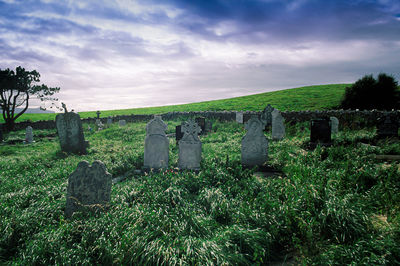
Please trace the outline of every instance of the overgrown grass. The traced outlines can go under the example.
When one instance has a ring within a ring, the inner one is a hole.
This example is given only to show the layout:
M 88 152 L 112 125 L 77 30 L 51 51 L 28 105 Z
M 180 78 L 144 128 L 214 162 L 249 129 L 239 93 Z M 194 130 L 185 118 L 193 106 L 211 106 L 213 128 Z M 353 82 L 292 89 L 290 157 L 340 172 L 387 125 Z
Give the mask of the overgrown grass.
M 305 149 L 310 134 L 307 123 L 287 127 L 288 136 L 281 142 L 270 142 L 268 163 L 283 174 L 268 179 L 255 173 L 256 169 L 244 169 L 240 163 L 240 141 L 245 132 L 241 124 L 213 122 L 214 132 L 200 138 L 204 146 L 200 173 L 176 171 L 178 151 L 173 138 L 170 142 L 170 168 L 164 172 L 145 175 L 128 174 L 127 179 L 112 186 L 111 208 L 107 212 L 96 214 L 77 213 L 70 220 L 64 219 L 64 213 L 67 179 L 81 160 L 104 162 L 109 172 L 115 177 L 142 166 L 145 131 L 145 123 L 129 124 L 121 129 L 115 125 L 103 131 L 84 134 L 91 144 L 88 155 L 80 156 L 61 153 L 57 138 L 52 139 L 54 131 L 40 130 L 41 138 L 35 137 L 36 143 L 29 145 L 0 146 L 0 233 L 0 264 L 104 264 L 108 265 L 145 264 L 220 264 L 235 265 L 290 261 L 305 264 L 330 264 L 334 265 L 357 264 L 400 264 L 400 182 L 399 163 L 393 162 L 377 161 L 372 154 L 400 153 L 400 143 L 374 140 L 375 128 L 357 131 L 345 130 L 334 137 L 334 146 L 328 148 L 318 147 L 314 150 Z M 7 138 L 23 138 L 25 132 L 19 131 Z M 169 133 L 180 121 L 168 121 Z M 367 144 L 359 144 L 360 140 Z
M 115 110 L 101 111 L 101 116 L 104 117 L 118 115 L 145 114 L 158 114 L 176 111 L 180 112 L 197 111 L 221 111 L 226 110 L 247 111 L 260 111 L 264 109 L 268 103 L 274 107 L 282 111 L 319 110 L 325 110 L 334 108 L 339 105 L 341 99 L 344 94 L 345 87 L 351 84 L 331 84 L 329 85 L 320 85 L 303 87 L 284 90 L 279 91 L 269 92 L 234 98 L 188 104 L 154 107 Z M 32 121 L 45 120 L 54 120 L 57 114 L 24 114 L 16 121 L 23 121 L 28 120 Z M 91 112 L 79 112 L 81 118 L 96 117 L 96 111 Z M 0 123 L 4 121 L 0 116 Z

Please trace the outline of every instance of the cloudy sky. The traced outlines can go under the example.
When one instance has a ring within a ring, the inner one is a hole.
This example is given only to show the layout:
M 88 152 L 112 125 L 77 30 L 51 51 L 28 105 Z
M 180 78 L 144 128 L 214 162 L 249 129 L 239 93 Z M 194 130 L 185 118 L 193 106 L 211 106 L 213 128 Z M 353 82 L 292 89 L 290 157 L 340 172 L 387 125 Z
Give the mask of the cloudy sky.
M 400 0 L 209 0 L 67 0 L 0 0 L 0 69 L 14 68 L 20 65 L 29 70 L 36 69 L 41 75 L 41 81 L 50 86 L 62 87 L 58 97 L 71 109 L 79 111 L 131 108 L 174 104 L 225 98 L 314 84 L 351 83 L 366 74 L 388 73 L 400 80 Z

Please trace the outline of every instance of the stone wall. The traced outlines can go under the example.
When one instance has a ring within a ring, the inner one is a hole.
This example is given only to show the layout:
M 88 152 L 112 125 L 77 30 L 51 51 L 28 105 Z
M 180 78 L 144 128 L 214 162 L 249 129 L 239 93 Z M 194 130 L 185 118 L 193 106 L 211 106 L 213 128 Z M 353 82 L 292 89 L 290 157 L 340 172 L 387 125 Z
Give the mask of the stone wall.
M 338 118 L 340 122 L 340 126 L 350 126 L 354 128 L 377 125 L 376 124 L 377 119 L 388 113 L 394 121 L 395 120 L 400 121 L 400 110 L 390 112 L 378 111 L 364 111 L 342 110 L 329 110 L 325 111 L 285 111 L 281 113 L 285 120 L 286 123 L 294 124 L 298 122 L 302 122 L 309 121 L 316 118 L 334 116 Z M 236 111 L 201 111 L 199 112 L 171 112 L 160 115 L 164 121 L 179 119 L 186 120 L 191 117 L 195 117 L 202 116 L 208 119 L 213 119 L 223 121 L 235 121 L 236 117 Z M 16 123 L 15 128 L 18 129 L 24 129 L 28 126 L 30 126 L 34 129 L 55 129 L 55 121 L 38 121 L 36 122 L 24 122 Z M 153 115 L 122 115 L 112 117 L 114 123 L 120 120 L 126 120 L 126 122 L 149 122 L 153 117 Z M 244 122 L 250 119 L 252 115 L 259 115 L 261 112 L 246 111 L 242 113 Z M 84 123 L 95 123 L 96 118 L 86 118 L 81 120 Z M 107 117 L 100 118 L 103 124 L 107 124 Z

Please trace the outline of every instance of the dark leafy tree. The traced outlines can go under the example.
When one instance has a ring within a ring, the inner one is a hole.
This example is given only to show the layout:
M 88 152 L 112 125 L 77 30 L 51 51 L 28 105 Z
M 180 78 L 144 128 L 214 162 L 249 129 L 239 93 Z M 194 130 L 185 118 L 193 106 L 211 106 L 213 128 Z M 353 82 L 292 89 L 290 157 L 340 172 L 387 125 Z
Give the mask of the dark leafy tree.
M 40 81 L 40 74 L 35 70 L 31 71 L 27 71 L 23 68 L 19 66 L 15 71 L 9 69 L 1 70 L 0 68 L 0 106 L 7 130 L 12 130 L 16 119 L 20 117 L 28 108 L 31 97 L 35 96 L 42 101 L 57 101 L 57 99 L 51 97 L 54 93 L 59 92 L 60 88 L 56 87 L 52 88 L 45 85 L 37 85 Z M 17 111 L 17 110 L 20 106 L 23 110 Z
M 357 81 L 351 86 L 346 88 L 344 97 L 341 103 L 341 108 L 349 109 L 372 110 L 370 109 L 384 110 L 399 109 L 400 105 L 400 92 L 398 86 L 398 82 L 391 76 L 381 72 L 376 80 L 372 75 L 367 75 Z

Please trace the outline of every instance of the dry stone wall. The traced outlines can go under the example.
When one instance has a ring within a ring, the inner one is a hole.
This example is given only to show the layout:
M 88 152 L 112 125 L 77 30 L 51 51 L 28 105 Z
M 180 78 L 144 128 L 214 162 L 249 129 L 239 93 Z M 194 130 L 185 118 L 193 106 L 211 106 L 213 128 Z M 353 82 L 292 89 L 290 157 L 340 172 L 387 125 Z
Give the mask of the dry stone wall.
M 344 110 L 328 110 L 324 111 L 283 111 L 281 113 L 286 123 L 294 124 L 298 122 L 303 122 L 322 117 L 329 117 L 333 116 L 339 119 L 340 123 L 340 127 L 344 126 L 359 127 L 371 126 L 376 125 L 377 119 L 382 117 L 387 113 L 389 114 L 392 120 L 400 121 L 400 110 L 387 112 L 381 111 L 366 111 Z M 186 120 L 198 116 L 202 116 L 208 119 L 213 119 L 223 121 L 236 121 L 236 111 L 200 111 L 198 112 L 171 112 L 160 115 L 164 121 L 179 119 Z M 24 122 L 16 123 L 15 127 L 17 130 L 24 129 L 28 126 L 31 126 L 34 130 L 43 129 L 54 129 L 56 126 L 54 121 L 38 121 L 36 122 Z M 121 116 L 112 116 L 113 121 L 124 120 L 128 123 L 137 122 L 148 122 L 155 116 L 151 115 L 121 115 Z M 243 114 L 243 123 L 247 122 L 253 115 L 260 115 L 262 112 L 246 111 Z M 94 124 L 97 118 L 95 117 L 82 119 L 82 123 L 92 123 Z M 100 119 L 103 124 L 107 124 L 107 117 L 101 118 Z

